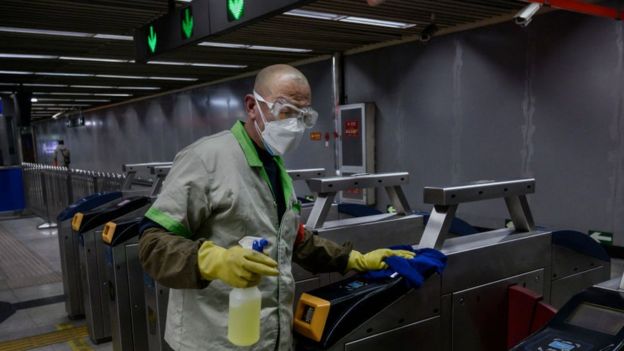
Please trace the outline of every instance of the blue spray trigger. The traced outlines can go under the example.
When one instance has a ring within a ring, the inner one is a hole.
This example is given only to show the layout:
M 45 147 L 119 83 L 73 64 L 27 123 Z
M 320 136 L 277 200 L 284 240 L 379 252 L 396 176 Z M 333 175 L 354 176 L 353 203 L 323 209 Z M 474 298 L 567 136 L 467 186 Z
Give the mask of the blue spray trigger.
M 255 240 L 253 241 L 252 248 L 255 251 L 262 253 L 264 250 L 264 249 L 269 243 L 267 239 L 261 238 L 263 239 Z

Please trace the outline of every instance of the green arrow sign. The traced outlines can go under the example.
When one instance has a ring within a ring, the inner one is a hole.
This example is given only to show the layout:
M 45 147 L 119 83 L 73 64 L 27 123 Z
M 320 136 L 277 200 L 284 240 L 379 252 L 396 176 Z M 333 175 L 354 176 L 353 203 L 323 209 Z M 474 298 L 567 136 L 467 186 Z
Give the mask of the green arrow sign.
M 183 34 L 186 39 L 190 39 L 193 34 L 194 23 L 194 19 L 192 13 L 191 7 L 187 7 L 183 12 L 181 24 Z
M 591 230 L 587 233 L 591 236 L 590 237 L 596 241 L 601 244 L 608 245 L 612 245 L 613 243 L 613 233 L 594 230 Z
M 154 27 L 152 26 L 149 27 L 150 33 L 148 36 L 148 44 L 151 52 L 155 54 L 157 42 L 157 35 L 154 30 Z
M 243 15 L 244 15 L 245 1 L 243 0 L 227 0 L 227 6 L 228 20 L 231 21 L 235 21 L 240 20 Z

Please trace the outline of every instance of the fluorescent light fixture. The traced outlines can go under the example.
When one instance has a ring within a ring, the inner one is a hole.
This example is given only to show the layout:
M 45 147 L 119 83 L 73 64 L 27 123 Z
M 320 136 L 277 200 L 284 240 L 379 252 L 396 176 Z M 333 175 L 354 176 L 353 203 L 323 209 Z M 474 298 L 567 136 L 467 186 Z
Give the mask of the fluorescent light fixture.
M 0 70 L 0 74 L 17 75 L 30 75 L 34 74 L 34 72 L 24 71 L 16 71 Z
M 72 88 L 76 88 L 93 89 L 115 89 L 115 87 L 113 86 L 108 86 L 90 85 L 71 85 L 68 87 Z
M 25 83 L 21 84 L 24 86 L 37 87 L 67 87 L 67 85 L 61 84 L 53 84 L 35 83 Z
M 19 85 L 18 83 L 0 83 L 0 86 L 14 86 Z
M 118 63 L 128 63 L 130 60 L 121 59 L 105 58 L 80 57 L 66 56 L 62 56 L 58 57 L 60 60 L 81 61 L 97 62 Z
M 117 89 L 124 90 L 160 90 L 160 87 L 141 86 L 118 86 Z
M 35 103 L 38 102 L 38 99 L 34 97 L 32 99 L 31 97 L 31 102 Z
M 106 34 L 96 34 L 92 37 L 99 39 L 115 40 L 132 41 L 135 39 L 131 36 L 120 35 Z
M 123 79 L 147 79 L 147 77 L 140 76 L 120 75 L 99 74 L 96 74 L 95 77 L 100 78 L 104 78 Z
M 203 46 L 212 47 L 239 49 L 263 50 L 268 51 L 293 52 L 303 53 L 313 51 L 308 49 L 292 48 L 271 46 L 257 45 L 235 44 L 230 43 L 212 42 L 202 42 L 197 45 Z
M 30 28 L 26 28 L 10 27 L 0 26 L 0 32 L 11 33 L 33 34 L 38 35 L 58 36 L 71 37 L 94 38 L 98 39 L 115 40 L 119 40 L 132 41 L 133 37 L 131 36 L 108 34 L 78 32 L 66 31 L 50 30 L 46 30 Z
M 13 92 L 11 91 L 0 91 L 0 94 L 13 94 Z
M 46 94 L 53 95 L 61 95 L 82 96 L 89 96 L 93 94 L 89 93 L 83 93 L 65 92 L 51 92 L 53 93 L 48 93 Z M 42 94 L 41 92 L 40 94 Z
M 63 113 L 64 112 L 59 112 L 55 114 L 52 116 L 52 119 L 58 119 Z
M 195 78 L 191 78 L 173 77 L 168 77 L 154 76 L 150 76 L 152 77 L 148 77 L 148 79 L 155 80 L 163 80 L 182 81 L 196 81 L 199 79 Z
M 187 62 L 165 61 L 147 61 L 148 64 L 171 65 L 178 66 L 190 66 L 201 67 L 224 68 L 234 68 L 238 69 L 247 67 L 247 65 L 222 64 L 210 63 L 197 63 Z
M 310 52 L 313 50 L 308 49 L 292 48 L 282 47 L 270 46 L 256 45 L 252 45 L 247 49 L 255 50 L 274 51 L 286 52 L 290 52 L 303 53 Z
M 108 93 L 96 93 L 92 95 L 95 96 L 102 96 L 119 97 L 129 97 L 133 95 L 131 94 L 126 94 Z
M 385 27 L 389 28 L 404 29 L 411 28 L 417 25 L 415 24 L 384 20 L 380 20 L 376 19 L 351 16 L 349 16 L 339 20 L 341 22 L 345 22 L 350 23 L 367 25 Z
M 48 55 L 26 54 L 18 54 L 4 53 L 0 53 L 0 58 L 13 59 L 57 59 L 58 57 L 59 56 Z
M 92 105 L 90 104 L 84 104 L 79 103 L 75 104 L 57 104 L 56 106 L 73 107 L 73 106 L 82 107 L 87 107 Z
M 350 16 L 323 12 L 302 10 L 297 9 L 283 13 L 286 15 L 300 17 L 334 21 L 358 24 L 399 29 L 405 29 L 415 27 L 417 24 L 403 22 L 384 20 L 364 17 Z
M 53 72 L 34 72 L 35 75 L 50 76 L 57 76 L 76 77 L 93 77 L 94 75 L 95 74 L 79 73 L 73 73 Z
M 70 99 L 54 98 L 38 98 L 39 102 L 70 102 L 75 100 Z
M 301 17 L 317 19 L 328 20 L 332 20 L 334 21 L 347 16 L 335 14 L 322 12 L 302 10 L 290 10 L 292 11 L 285 12 L 284 15 L 294 16 Z
M 109 102 L 112 100 L 106 99 L 76 99 L 72 101 L 79 102 Z

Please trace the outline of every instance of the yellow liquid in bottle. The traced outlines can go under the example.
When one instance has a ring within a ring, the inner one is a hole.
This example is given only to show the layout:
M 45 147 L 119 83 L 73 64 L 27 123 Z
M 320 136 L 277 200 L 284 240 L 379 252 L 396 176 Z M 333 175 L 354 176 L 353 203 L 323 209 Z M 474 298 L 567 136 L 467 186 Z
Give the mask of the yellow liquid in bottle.
M 231 343 L 238 346 L 249 346 L 254 344 L 259 340 L 260 334 L 260 319 L 261 299 L 255 299 L 253 300 L 244 302 L 235 306 L 231 306 L 229 311 L 228 328 L 228 338 Z

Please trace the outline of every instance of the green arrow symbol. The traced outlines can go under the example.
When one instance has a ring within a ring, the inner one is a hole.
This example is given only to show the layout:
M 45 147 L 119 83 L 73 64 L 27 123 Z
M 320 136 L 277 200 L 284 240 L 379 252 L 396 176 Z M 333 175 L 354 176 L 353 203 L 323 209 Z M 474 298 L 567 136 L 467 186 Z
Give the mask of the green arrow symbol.
M 228 10 L 234 20 L 239 20 L 242 16 L 244 12 L 244 0 L 228 0 Z
M 154 30 L 154 26 L 150 26 L 150 33 L 148 36 L 148 44 L 151 52 L 154 53 L 155 53 L 157 42 L 157 35 Z
M 190 8 L 186 8 L 185 10 L 185 14 L 184 18 L 182 22 L 182 26 L 183 32 L 186 38 L 188 39 L 193 35 L 194 20 L 190 12 Z

